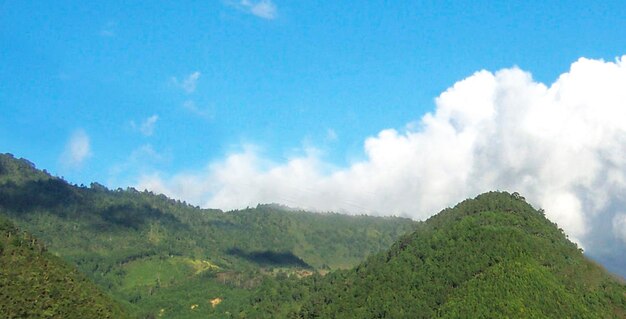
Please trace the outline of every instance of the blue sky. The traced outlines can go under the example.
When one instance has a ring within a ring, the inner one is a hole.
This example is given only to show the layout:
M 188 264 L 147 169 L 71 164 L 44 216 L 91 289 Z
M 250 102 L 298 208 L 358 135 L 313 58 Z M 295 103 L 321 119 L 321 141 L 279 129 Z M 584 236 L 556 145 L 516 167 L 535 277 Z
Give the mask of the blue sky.
M 331 1 L 227 0 L 175 2 L 173 1 L 0 1 L 0 150 L 24 158 L 73 183 L 87 185 L 94 180 L 113 188 L 130 186 L 162 193 L 206 207 L 231 209 L 268 201 L 311 209 L 425 218 L 462 199 L 493 189 L 519 191 L 589 252 L 614 270 L 626 269 L 626 197 L 626 11 L 623 1 L 522 1 L 518 2 L 470 1 Z
M 114 186 L 132 185 L 138 166 L 121 171 L 113 167 L 125 166 L 134 150 L 149 145 L 162 159 L 146 164 L 143 170 L 157 169 L 168 172 L 199 168 L 248 142 L 259 146 L 267 157 L 280 161 L 309 145 L 323 150 L 326 160 L 341 166 L 362 156 L 362 141 L 382 129 L 402 127 L 434 109 L 433 99 L 453 83 L 481 69 L 494 70 L 517 65 L 542 82 L 552 81 L 579 57 L 612 59 L 624 53 L 626 33 L 623 3 L 611 0 L 590 7 L 586 1 L 573 2 L 527 1 L 516 5 L 489 1 L 341 2 L 264 2 L 270 6 L 270 15 L 255 15 L 250 8 L 262 2 L 212 1 L 191 1 L 184 4 L 166 2 L 116 1 L 94 2 L 60 1 L 4 1 L 0 6 L 0 101 L 3 115 L 0 119 L 0 149 L 29 159 L 72 182 L 85 184 L 95 180 Z M 91 157 L 86 157 L 79 167 L 68 167 L 59 160 L 69 138 L 78 129 L 89 135 Z M 131 122 L 139 125 L 155 114 L 158 118 L 149 137 L 134 129 Z M 196 71 L 200 74 L 193 92 L 184 91 L 173 80 L 183 81 Z

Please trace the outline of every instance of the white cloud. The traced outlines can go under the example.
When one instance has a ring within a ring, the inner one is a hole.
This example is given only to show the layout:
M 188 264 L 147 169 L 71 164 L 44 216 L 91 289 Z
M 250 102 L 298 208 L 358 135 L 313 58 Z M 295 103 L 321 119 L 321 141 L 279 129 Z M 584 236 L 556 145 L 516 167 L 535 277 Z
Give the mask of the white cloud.
M 626 243 L 626 213 L 622 213 L 614 216 L 613 220 L 613 224 L 614 232 L 616 236 L 617 237 L 625 243 Z
M 149 136 L 153 135 L 155 128 L 157 120 L 158 122 L 159 116 L 155 114 L 145 119 L 142 123 L 138 125 L 133 121 L 130 122 L 130 124 L 133 129 L 138 131 L 145 136 Z
M 261 18 L 271 20 L 277 18 L 277 8 L 275 4 L 270 0 L 261 0 L 257 1 L 247 0 L 241 0 L 239 1 L 226 1 L 225 3 L 231 6 L 243 11 L 254 15 Z
M 196 115 L 207 120 L 212 120 L 214 117 L 214 113 L 212 109 L 213 108 L 202 108 L 198 107 L 194 100 L 187 100 L 182 104 L 183 108 Z
M 84 161 L 92 155 L 90 147 L 90 141 L 89 137 L 84 130 L 80 129 L 74 132 L 70 137 L 60 158 L 61 164 L 67 168 L 77 168 L 81 166 Z
M 245 1 L 241 1 L 242 5 L 246 6 L 250 8 L 250 12 L 256 16 L 266 19 L 272 19 L 276 18 L 277 14 L 276 6 L 269 0 L 262 0 L 255 3 L 249 1 L 243 0 Z
M 175 85 L 183 90 L 188 94 L 194 93 L 197 87 L 197 83 L 201 75 L 200 71 L 195 71 L 182 80 L 180 80 L 176 77 L 172 77 L 172 81 Z
M 250 148 L 209 164 L 205 170 L 182 174 L 166 179 L 153 175 L 140 179 L 140 188 L 145 187 L 209 207 L 232 209 L 260 203 L 277 202 L 297 207 L 353 213 L 398 214 L 423 219 L 463 199 L 490 190 L 518 191 L 537 207 L 544 207 L 548 216 L 588 250 L 593 249 L 594 239 L 608 232 L 624 238 L 624 215 L 616 215 L 615 208 L 626 205 L 626 72 L 626 56 L 613 62 L 580 58 L 550 86 L 534 81 L 530 74 L 517 68 L 505 69 L 496 72 L 480 71 L 455 84 L 436 99 L 436 110 L 422 117 L 418 124 L 411 123 L 403 130 L 386 129 L 364 141 L 366 159 L 328 173 L 328 166 L 314 153 L 294 157 L 282 163 L 270 163 L 256 150 Z M 598 221 L 613 221 L 613 226 L 596 226 L 606 224 Z

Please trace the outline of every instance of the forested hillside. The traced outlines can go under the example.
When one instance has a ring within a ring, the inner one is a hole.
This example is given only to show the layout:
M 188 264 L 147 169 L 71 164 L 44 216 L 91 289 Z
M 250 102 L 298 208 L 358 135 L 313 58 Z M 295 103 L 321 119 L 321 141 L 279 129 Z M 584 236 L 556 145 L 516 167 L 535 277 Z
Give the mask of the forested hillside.
M 498 193 L 487 193 L 461 203 L 451 209 L 444 210 L 418 226 L 416 231 L 401 238 L 389 251 L 378 254 L 351 270 L 335 272 L 324 277 L 313 276 L 303 280 L 284 278 L 281 282 L 269 281 L 262 286 L 248 311 L 258 317 L 311 318 L 504 318 L 626 318 L 626 285 L 583 256 L 581 250 L 567 238 L 559 228 L 544 217 L 543 212 L 535 210 L 518 194 Z
M 211 316 L 222 318 L 483 318 L 502 317 L 521 318 L 626 318 L 626 288 L 622 282 L 585 257 L 558 227 L 516 193 L 492 192 L 462 202 L 422 222 L 399 218 L 379 218 L 303 212 L 276 205 L 264 205 L 231 212 L 203 209 L 159 195 L 130 189 L 110 190 L 94 182 L 89 187 L 73 185 L 39 170 L 29 161 L 0 154 L 0 215 L 13 221 L 2 221 L 2 294 L 0 313 L 15 316 L 29 315 L 30 310 L 75 315 L 68 306 L 82 301 L 91 308 L 76 308 L 76 314 L 122 317 L 127 313 L 136 318 L 204 318 Z M 49 286 L 64 280 L 57 278 L 69 279 L 70 287 L 60 288 Z M 43 303 L 43 308 L 19 306 L 31 302 Z M 84 277 L 94 281 L 104 293 L 97 291 Z M 75 266 L 81 273 L 64 264 L 63 260 Z M 85 290 L 96 296 L 86 300 Z M 12 222 L 28 232 L 17 231 Z M 51 255 L 41 242 L 60 259 Z M 72 293 L 64 296 L 59 289 Z
M 115 302 L 112 298 L 101 291 L 81 273 L 65 262 L 47 252 L 45 245 L 31 235 L 20 230 L 4 217 L 0 215 L 0 317 L 5 318 L 106 318 L 116 319 L 128 317 L 121 305 Z
M 51 251 L 74 265 L 102 288 L 111 293 L 137 316 L 186 317 L 204 317 L 208 314 L 232 313 L 242 304 L 246 304 L 253 290 L 265 278 L 285 275 L 307 276 L 312 273 L 352 267 L 371 254 L 387 249 L 400 236 L 415 229 L 416 223 L 406 218 L 377 218 L 365 216 L 348 216 L 332 213 L 320 214 L 293 210 L 276 205 L 260 205 L 254 208 L 228 212 L 200 208 L 160 195 L 129 189 L 110 190 L 94 182 L 89 187 L 73 185 L 37 169 L 30 161 L 0 154 L 0 213 L 42 240 Z

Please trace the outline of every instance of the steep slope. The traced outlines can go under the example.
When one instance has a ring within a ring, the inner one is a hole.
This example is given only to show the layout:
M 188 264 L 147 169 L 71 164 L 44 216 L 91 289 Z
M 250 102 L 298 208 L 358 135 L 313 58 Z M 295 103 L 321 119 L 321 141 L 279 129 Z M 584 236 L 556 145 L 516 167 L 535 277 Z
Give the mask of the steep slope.
M 155 194 L 128 189 L 109 190 L 95 182 L 88 187 L 72 185 L 37 169 L 26 160 L 0 154 L 0 213 L 45 242 L 51 251 L 73 264 L 95 282 L 126 303 L 139 315 L 162 315 L 166 317 L 204 317 L 226 312 L 242 303 L 252 289 L 266 276 L 281 273 L 303 273 L 353 267 L 369 255 L 389 248 L 395 240 L 415 227 L 415 222 L 402 218 L 380 218 L 311 213 L 292 210 L 275 205 L 264 205 L 232 212 L 199 208 Z M 207 302 L 207 296 L 224 299 L 216 308 Z
M 68 265 L 60 259 L 46 252 L 45 246 L 32 236 L 17 229 L 10 221 L 0 215 L 0 318 L 46 318 L 50 317 L 61 318 L 127 318 L 128 316 L 119 305 L 101 291 L 74 268 Z
M 287 281 L 281 285 L 269 283 L 262 286 L 251 308 L 241 312 L 260 316 L 274 316 L 306 318 L 454 318 L 462 317 L 475 318 L 509 317 L 514 318 L 626 318 L 626 287 L 598 266 L 584 257 L 581 250 L 567 239 L 561 230 L 528 204 L 519 195 L 493 192 L 463 202 L 434 216 L 420 225 L 415 232 L 402 238 L 387 252 L 376 255 L 352 270 L 336 272 L 323 278 L 311 278 L 303 282 Z M 295 297 L 281 300 L 282 306 L 271 307 L 271 303 L 282 298 L 272 295 L 272 290 Z

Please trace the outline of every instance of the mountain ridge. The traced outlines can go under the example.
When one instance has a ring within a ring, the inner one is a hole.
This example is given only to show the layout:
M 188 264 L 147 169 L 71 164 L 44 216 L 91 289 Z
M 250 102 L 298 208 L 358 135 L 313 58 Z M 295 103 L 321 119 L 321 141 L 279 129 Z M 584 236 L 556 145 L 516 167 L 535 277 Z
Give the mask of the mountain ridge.
M 252 304 L 252 309 L 261 313 L 258 317 L 312 318 L 392 318 L 525 317 L 561 318 L 565 317 L 596 318 L 626 318 L 626 287 L 603 269 L 584 257 L 581 250 L 553 223 L 546 219 L 542 211 L 533 209 L 520 195 L 501 192 L 489 192 L 464 201 L 435 215 L 417 227 L 415 231 L 402 237 L 387 251 L 373 255 L 353 269 L 331 273 L 323 278 L 316 278 L 301 282 L 284 280 L 277 289 L 276 284 L 268 284 L 260 290 L 265 297 Z M 273 289 L 295 297 L 286 298 L 271 294 Z M 282 302 L 282 306 L 272 308 L 269 304 Z
M 564 232 L 516 193 L 488 192 L 445 209 L 422 222 L 390 217 L 349 216 L 333 213 L 309 213 L 271 204 L 227 212 L 200 208 L 160 195 L 129 189 L 110 190 L 98 183 L 77 186 L 39 170 L 29 161 L 0 154 L 0 214 L 8 217 L 48 244 L 53 252 L 74 265 L 137 317 L 201 318 L 208 315 L 241 318 L 455 318 L 469 315 L 473 317 L 541 317 L 626 318 L 626 286 L 582 254 L 582 250 L 568 239 Z
M 165 314 L 172 317 L 204 317 L 226 312 L 242 303 L 264 277 L 312 271 L 328 272 L 332 269 L 350 268 L 372 253 L 386 249 L 402 234 L 413 229 L 416 223 L 406 218 L 387 217 L 349 216 L 333 213 L 312 213 L 280 207 L 271 204 L 227 212 L 213 209 L 201 209 L 183 202 L 133 188 L 110 190 L 100 184 L 74 185 L 37 169 L 33 163 L 7 154 L 0 154 L 0 213 L 45 242 L 50 250 L 75 266 L 103 289 L 130 307 L 133 313 L 142 316 Z M 209 294 L 224 299 L 218 307 L 208 306 L 204 297 Z

